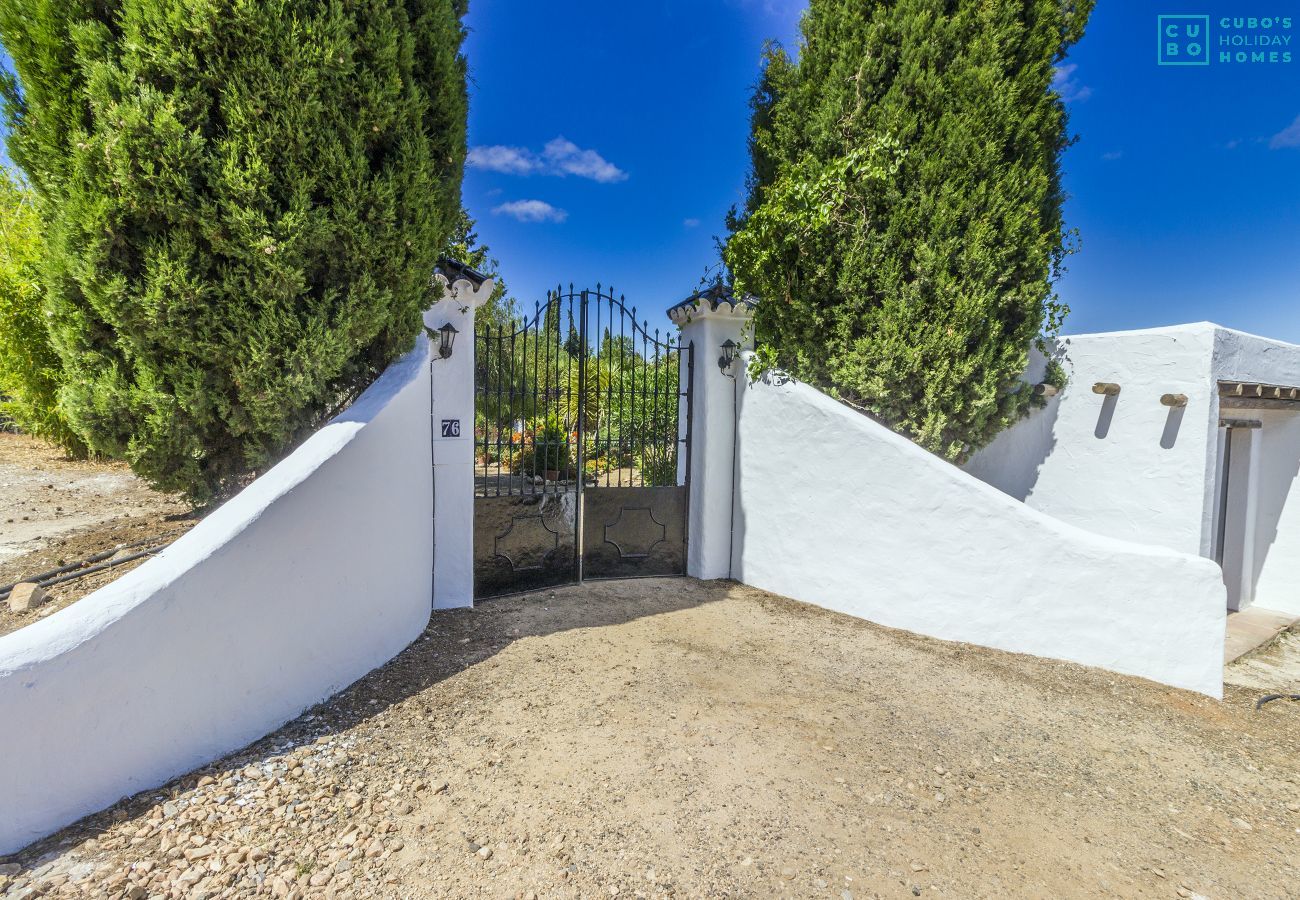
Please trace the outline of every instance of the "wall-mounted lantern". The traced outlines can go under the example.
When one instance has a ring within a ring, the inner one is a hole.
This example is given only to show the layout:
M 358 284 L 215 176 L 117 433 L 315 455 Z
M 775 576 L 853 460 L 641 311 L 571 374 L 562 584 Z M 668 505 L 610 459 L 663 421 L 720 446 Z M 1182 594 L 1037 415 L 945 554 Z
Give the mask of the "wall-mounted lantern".
M 1163 406 L 1174 408 L 1181 408 L 1187 405 L 1188 399 L 1185 394 L 1175 394 L 1169 393 L 1161 396 L 1160 401 Z
M 728 373 L 735 359 L 739 345 L 729 338 L 721 345 L 722 353 L 718 360 L 719 367 L 724 374 Z
M 1119 384 L 1115 383 L 1102 382 L 1098 382 L 1093 385 L 1092 389 L 1095 394 L 1110 396 L 1115 396 L 1119 394 L 1121 389 Z
M 450 322 L 446 322 L 439 330 L 440 341 L 439 350 L 439 354 L 441 358 L 446 359 L 452 356 L 455 339 L 458 332 Z

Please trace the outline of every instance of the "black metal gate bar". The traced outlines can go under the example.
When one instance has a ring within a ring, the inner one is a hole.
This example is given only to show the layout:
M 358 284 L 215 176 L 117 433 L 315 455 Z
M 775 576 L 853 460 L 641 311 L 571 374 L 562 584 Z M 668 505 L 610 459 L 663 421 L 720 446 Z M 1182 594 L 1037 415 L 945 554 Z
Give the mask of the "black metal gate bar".
M 577 436 L 577 469 L 576 478 L 577 488 L 575 530 L 575 579 L 580 583 L 583 579 L 583 551 L 584 529 L 583 524 L 585 467 L 584 452 L 586 444 L 585 437 L 585 417 L 587 392 L 586 377 L 586 361 L 588 349 L 587 328 L 588 291 L 582 290 L 579 321 L 578 360 L 578 398 L 576 418 Z

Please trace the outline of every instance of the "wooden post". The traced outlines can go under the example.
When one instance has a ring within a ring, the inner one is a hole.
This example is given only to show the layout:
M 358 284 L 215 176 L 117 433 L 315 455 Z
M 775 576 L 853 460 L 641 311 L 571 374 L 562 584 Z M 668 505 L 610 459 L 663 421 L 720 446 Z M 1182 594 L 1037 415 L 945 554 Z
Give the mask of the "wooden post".
M 1189 398 L 1184 394 L 1174 394 L 1170 393 L 1162 395 L 1160 400 L 1161 404 L 1168 407 L 1177 408 L 1185 407 Z
M 1093 392 L 1100 395 L 1113 396 L 1118 395 L 1121 389 L 1119 384 L 1115 383 L 1102 382 L 1098 382 L 1093 385 Z

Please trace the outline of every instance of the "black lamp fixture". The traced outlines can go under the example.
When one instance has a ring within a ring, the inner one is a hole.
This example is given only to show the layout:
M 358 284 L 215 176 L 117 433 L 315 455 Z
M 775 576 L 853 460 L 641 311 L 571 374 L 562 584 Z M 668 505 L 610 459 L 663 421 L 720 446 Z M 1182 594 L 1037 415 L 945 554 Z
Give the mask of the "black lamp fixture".
M 441 358 L 446 359 L 452 356 L 455 339 L 458 332 L 450 322 L 446 322 L 439 330 L 440 339 L 439 354 Z
M 722 354 L 719 358 L 718 362 L 720 369 L 724 374 L 728 373 L 735 359 L 739 345 L 731 339 L 727 339 L 721 346 Z

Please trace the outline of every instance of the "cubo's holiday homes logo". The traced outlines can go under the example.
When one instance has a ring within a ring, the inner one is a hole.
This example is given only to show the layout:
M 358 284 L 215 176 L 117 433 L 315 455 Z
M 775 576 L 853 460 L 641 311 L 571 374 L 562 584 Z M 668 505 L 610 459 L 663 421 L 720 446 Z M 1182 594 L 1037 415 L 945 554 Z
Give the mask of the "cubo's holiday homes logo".
M 1224 16 L 1213 18 L 1209 15 L 1166 14 L 1157 16 L 1158 42 L 1157 64 L 1164 66 L 1208 66 L 1213 62 L 1219 64 L 1290 64 L 1292 60 L 1292 18 L 1288 16 Z

